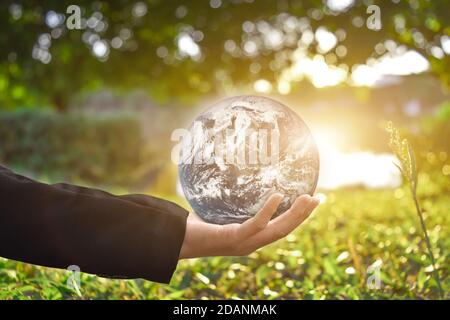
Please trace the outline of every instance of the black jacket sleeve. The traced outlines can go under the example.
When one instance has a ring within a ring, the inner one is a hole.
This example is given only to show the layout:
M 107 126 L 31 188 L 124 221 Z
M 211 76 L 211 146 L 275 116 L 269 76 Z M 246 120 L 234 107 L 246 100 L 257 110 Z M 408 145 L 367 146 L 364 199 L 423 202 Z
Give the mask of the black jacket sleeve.
M 77 265 L 81 271 L 111 278 L 142 278 L 153 281 L 168 283 L 176 267 L 184 237 L 188 212 L 174 203 L 145 195 L 136 195 L 116 196 L 103 191 L 66 184 L 46 185 L 16 174 L 0 165 L 0 256 L 7 258 L 45 266 L 65 269 L 71 265 Z

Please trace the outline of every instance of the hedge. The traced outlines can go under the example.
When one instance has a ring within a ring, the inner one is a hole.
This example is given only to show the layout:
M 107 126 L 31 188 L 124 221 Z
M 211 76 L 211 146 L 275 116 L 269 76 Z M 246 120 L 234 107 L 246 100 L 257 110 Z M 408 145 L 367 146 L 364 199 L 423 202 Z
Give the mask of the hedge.
M 95 116 L 78 113 L 60 113 L 52 111 L 44 111 L 22 110 L 11 112 L 0 112 L 0 162 L 27 172 L 35 173 L 41 176 L 46 175 L 53 178 L 71 181 L 81 180 L 98 184 L 131 184 L 130 177 L 136 169 L 141 167 L 143 163 L 148 162 L 145 144 L 142 138 L 139 120 L 135 115 L 127 114 Z

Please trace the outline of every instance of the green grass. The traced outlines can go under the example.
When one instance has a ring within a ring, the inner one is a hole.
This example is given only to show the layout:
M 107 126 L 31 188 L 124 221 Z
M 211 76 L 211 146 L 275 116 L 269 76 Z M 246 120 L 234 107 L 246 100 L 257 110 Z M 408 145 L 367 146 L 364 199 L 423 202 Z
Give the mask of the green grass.
M 438 298 L 438 291 L 421 233 L 420 225 L 407 188 L 392 190 L 343 190 L 327 194 L 327 199 L 307 222 L 287 238 L 254 253 L 248 257 L 220 257 L 190 260 L 180 262 L 170 285 L 163 285 L 141 280 L 111 280 L 85 274 L 81 275 L 81 294 L 83 299 L 299 299 L 369 299 L 376 298 L 387 299 L 414 298 L 423 299 Z M 0 299 L 80 299 L 76 292 L 65 286 L 69 272 L 29 265 L 0 258 Z M 450 220 L 449 214 L 450 198 L 439 192 L 432 192 L 421 200 L 425 211 L 424 215 L 439 270 L 445 296 L 449 298 L 449 255 L 450 241 L 448 228 Z M 381 265 L 381 289 L 371 289 L 366 286 L 367 268 L 375 262 Z

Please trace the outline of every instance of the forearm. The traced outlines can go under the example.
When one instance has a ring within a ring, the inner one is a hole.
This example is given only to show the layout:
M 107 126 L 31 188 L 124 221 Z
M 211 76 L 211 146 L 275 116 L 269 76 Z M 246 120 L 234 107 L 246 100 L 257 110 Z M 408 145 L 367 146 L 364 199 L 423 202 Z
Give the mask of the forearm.
M 67 185 L 48 185 L 36 182 L 11 173 L 0 172 L 0 256 L 41 265 L 66 269 L 70 265 L 78 265 L 82 271 L 110 277 L 131 278 L 139 277 L 161 282 L 168 282 L 176 266 L 185 231 L 187 212 L 175 204 L 159 199 L 138 195 L 119 197 L 97 190 Z

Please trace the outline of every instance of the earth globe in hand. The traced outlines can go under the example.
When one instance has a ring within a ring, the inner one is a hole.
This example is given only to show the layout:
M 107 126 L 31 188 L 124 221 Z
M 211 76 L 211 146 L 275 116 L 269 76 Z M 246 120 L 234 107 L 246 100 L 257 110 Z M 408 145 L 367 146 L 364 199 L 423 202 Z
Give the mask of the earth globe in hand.
M 274 193 L 281 193 L 285 196 L 274 217 L 287 210 L 298 196 L 304 194 L 313 194 L 317 183 L 319 171 L 319 157 L 317 147 L 307 126 L 294 111 L 277 101 L 262 96 L 239 96 L 222 100 L 200 114 L 194 121 L 182 139 L 179 160 L 179 175 L 184 194 L 197 215 L 207 222 L 217 224 L 241 223 L 255 215 L 263 206 L 268 197 Z

